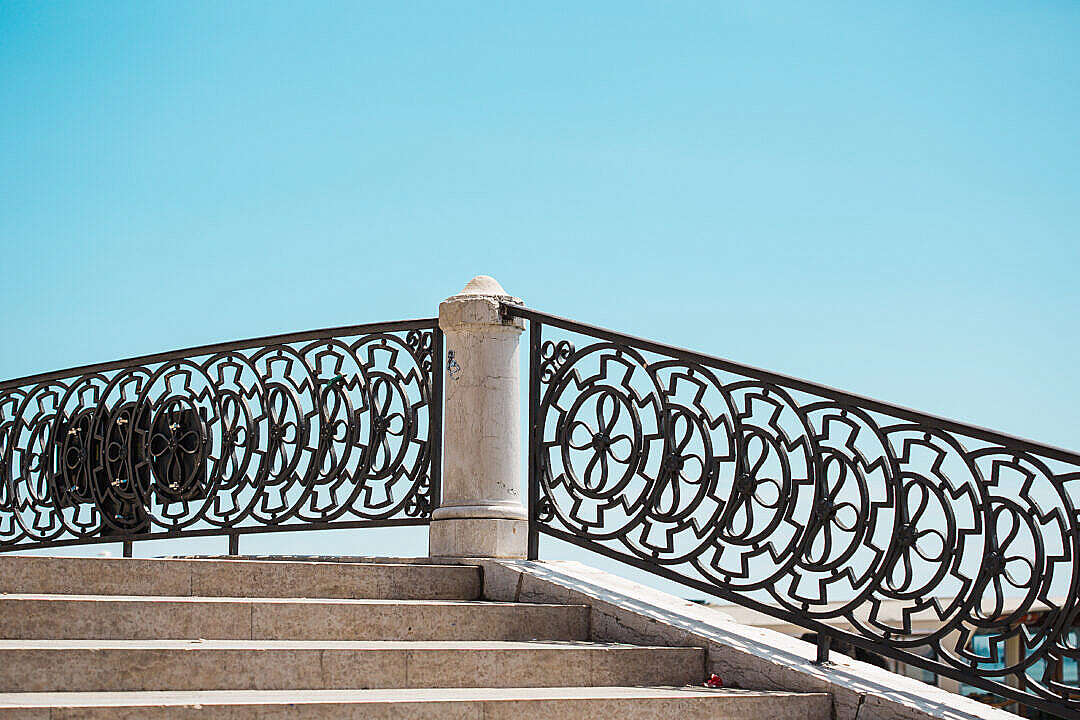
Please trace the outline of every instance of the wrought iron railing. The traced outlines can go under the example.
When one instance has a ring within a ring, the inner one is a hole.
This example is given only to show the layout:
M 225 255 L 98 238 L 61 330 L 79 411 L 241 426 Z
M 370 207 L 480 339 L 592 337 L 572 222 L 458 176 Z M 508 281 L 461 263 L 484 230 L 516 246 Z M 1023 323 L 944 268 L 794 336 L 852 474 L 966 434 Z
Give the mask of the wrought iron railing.
M 1080 454 L 956 422 L 732 362 L 506 305 L 503 313 L 530 321 L 529 442 L 530 553 L 535 558 L 538 534 L 554 537 L 817 633 L 820 660 L 826 659 L 830 642 L 837 641 L 909 664 L 1063 717 L 1080 718 L 1080 689 L 1076 682 L 1080 528 L 1075 507 L 1080 498 Z
M 43 374 L 0 383 L 0 551 L 120 541 L 129 555 L 133 540 L 228 534 L 232 554 L 242 533 L 426 524 L 439 497 L 443 337 L 434 319 L 351 326 L 226 343 Z

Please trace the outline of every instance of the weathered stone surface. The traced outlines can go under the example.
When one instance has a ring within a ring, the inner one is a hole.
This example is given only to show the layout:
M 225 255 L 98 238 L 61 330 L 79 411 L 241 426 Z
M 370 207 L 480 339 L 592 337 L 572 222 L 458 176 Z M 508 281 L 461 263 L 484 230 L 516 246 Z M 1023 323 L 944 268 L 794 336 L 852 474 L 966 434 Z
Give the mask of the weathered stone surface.
M 501 302 L 520 304 L 520 300 L 509 296 L 493 278 L 478 275 L 459 293 L 440 304 L 439 324 L 445 335 L 447 357 L 453 352 L 453 364 L 444 381 L 442 504 L 434 512 L 429 537 L 429 554 L 434 557 L 449 556 L 524 557 L 527 547 L 526 515 L 521 502 L 520 374 L 518 345 L 525 324 L 519 320 L 504 320 L 500 313 Z
M 199 639 L 394 640 L 527 640 L 531 639 L 584 640 L 589 636 L 589 610 L 585 606 L 417 600 L 226 598 L 187 598 L 110 596 L 0 595 L 0 639 Z
M 445 518 L 438 521 L 433 521 L 429 530 L 429 545 L 431 553 L 435 556 L 451 552 L 467 557 L 502 558 L 522 558 L 527 542 L 528 524 L 526 520 L 494 518 Z
M 659 684 L 696 685 L 705 677 L 705 650 L 684 642 L 673 648 L 587 642 L 594 619 L 603 635 L 626 631 L 607 627 L 607 615 L 594 608 L 566 603 L 589 594 L 560 587 L 497 564 L 489 564 L 489 585 L 508 597 L 557 595 L 560 604 L 348 597 L 398 593 L 422 597 L 452 592 L 470 597 L 479 596 L 481 573 L 476 564 L 334 558 L 215 560 L 34 559 L 0 558 L 12 572 L 0 577 L 6 589 L 39 591 L 0 594 L 0 633 L 14 637 L 0 642 L 0 718 L 362 718 L 497 718 L 550 716 L 554 718 L 767 718 L 771 720 L 826 720 L 831 706 L 827 696 L 723 692 L 689 688 L 628 687 Z M 273 593 L 310 593 L 312 588 L 344 598 L 276 598 Z M 96 596 L 40 593 L 75 588 L 100 590 Z M 225 593 L 231 590 L 252 593 L 250 597 L 202 597 L 191 593 Z M 151 595 L 155 588 L 174 590 L 175 596 Z M 534 686 L 556 687 L 544 694 Z
M 810 644 L 770 630 L 741 625 L 720 611 L 693 603 L 575 562 L 534 562 L 519 560 L 483 560 L 485 597 L 501 600 L 585 604 L 591 607 L 592 638 L 602 641 L 706 647 L 708 672 L 717 672 L 727 683 L 751 689 L 830 693 L 836 720 L 1015 720 L 1015 715 L 874 666 L 833 653 L 833 661 L 825 665 L 815 664 L 815 648 Z
M 59 557 L 0 555 L 0 593 L 71 593 L 148 595 L 153 594 L 176 595 L 190 595 L 191 583 L 190 565 L 179 561 L 120 558 Z
M 310 720 L 332 718 L 390 720 L 502 720 L 545 717 L 551 720 L 655 720 L 663 717 L 684 720 L 829 720 L 829 697 L 822 694 L 805 695 L 683 688 L 558 687 L 554 688 L 492 688 L 294 691 L 224 691 L 0 695 L 0 719 L 9 720 L 157 720 L 193 718 L 219 720 Z
M 393 603 L 350 603 L 346 604 L 278 602 L 252 604 L 251 634 L 253 639 L 274 639 L 300 637 L 311 639 L 430 640 L 582 640 L 588 637 L 588 610 L 581 606 L 562 606 L 550 604 L 504 604 L 413 601 Z
M 438 687 L 514 687 L 656 685 L 687 685 L 701 680 L 705 655 L 699 648 L 659 648 L 577 642 L 345 642 L 204 640 L 96 641 L 61 640 L 57 641 L 0 641 L 0 692 L 119 691 L 239 689 L 255 690 Z
M 222 599 L 193 602 L 188 598 L 155 598 L 112 595 L 80 596 L 48 595 L 0 595 L 0 638 L 9 639 L 176 638 L 248 638 L 251 631 L 251 607 L 249 603 Z
M 0 560 L 0 593 L 22 593 L 184 596 L 361 598 L 470 600 L 480 597 L 481 582 L 479 568 L 474 566 L 405 563 L 337 562 L 291 559 L 287 562 L 229 559 L 159 559 L 48 557 L 1 555 Z
M 240 566 L 230 565 L 229 561 L 204 561 L 191 564 L 191 594 L 196 596 L 279 597 L 401 599 L 470 600 L 479 598 L 481 582 L 479 570 L 461 566 L 441 565 L 421 566 L 405 563 L 358 564 L 314 562 L 247 562 Z

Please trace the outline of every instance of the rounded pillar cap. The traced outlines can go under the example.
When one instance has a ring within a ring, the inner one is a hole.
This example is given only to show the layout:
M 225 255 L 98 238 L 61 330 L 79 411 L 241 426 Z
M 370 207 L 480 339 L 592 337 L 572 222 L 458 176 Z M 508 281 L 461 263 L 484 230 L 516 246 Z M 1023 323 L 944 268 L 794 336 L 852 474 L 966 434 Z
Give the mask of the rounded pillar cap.
M 440 304 L 439 315 L 440 327 L 446 332 L 465 325 L 478 325 L 499 326 L 520 331 L 524 329 L 524 321 L 519 318 L 503 318 L 499 309 L 503 303 L 523 305 L 522 300 L 508 294 L 497 280 L 488 275 L 477 275 L 467 283 L 460 293 L 448 298 Z
M 492 277 L 487 275 L 477 275 L 469 281 L 457 296 L 470 295 L 484 295 L 493 296 L 510 297 L 502 287 L 500 283 Z

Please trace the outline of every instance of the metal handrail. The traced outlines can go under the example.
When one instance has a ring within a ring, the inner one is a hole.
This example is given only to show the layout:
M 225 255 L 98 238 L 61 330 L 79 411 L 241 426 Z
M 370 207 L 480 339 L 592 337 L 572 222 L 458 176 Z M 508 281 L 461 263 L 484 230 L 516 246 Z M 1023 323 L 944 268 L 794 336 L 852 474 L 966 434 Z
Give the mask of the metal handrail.
M 950 432 L 957 432 L 991 442 L 1004 442 L 1042 454 L 1051 459 L 1080 463 L 1080 452 L 1054 446 L 1030 439 L 920 411 L 907 407 L 776 372 L 679 347 L 665 344 L 596 326 L 582 323 L 517 305 L 503 304 L 502 311 L 505 316 L 539 321 L 541 324 L 570 331 L 578 331 L 617 343 L 625 343 L 649 352 L 676 355 L 710 367 L 731 372 L 842 402 L 857 404 L 868 410 L 882 413 Z
M 437 317 L 421 319 L 342 326 L 216 343 L 176 350 L 155 353 L 118 360 L 73 367 L 66 369 L 35 374 L 0 382 L 0 391 L 72 376 L 106 372 L 138 365 L 146 365 L 186 357 L 208 355 L 263 346 L 290 344 L 307 340 L 368 334 L 374 332 L 393 332 L 438 327 Z
M 242 533 L 427 524 L 440 494 L 443 336 L 434 318 L 336 327 L 207 345 L 28 376 L 0 383 L 0 552 L 104 542 L 123 542 L 128 555 L 134 540 L 229 535 L 232 554 Z
M 898 406 L 804 380 L 507 304 L 503 317 L 529 320 L 529 556 L 536 558 L 539 534 L 553 537 L 817 633 L 819 660 L 827 659 L 830 643 L 840 643 L 940 674 L 1061 717 L 1080 718 L 1080 687 L 1064 683 L 1062 669 L 1080 658 L 1074 627 L 1080 607 L 1080 453 Z M 931 628 L 914 626 L 914 615 L 933 619 Z

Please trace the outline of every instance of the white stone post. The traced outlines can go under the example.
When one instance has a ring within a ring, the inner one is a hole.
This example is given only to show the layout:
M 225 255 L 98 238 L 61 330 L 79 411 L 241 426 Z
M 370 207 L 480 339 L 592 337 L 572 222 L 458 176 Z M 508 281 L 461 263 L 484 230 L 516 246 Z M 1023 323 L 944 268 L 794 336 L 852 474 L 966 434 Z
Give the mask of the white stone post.
M 526 512 L 521 500 L 521 469 L 519 340 L 525 326 L 521 318 L 502 320 L 500 303 L 522 304 L 519 299 L 508 296 L 496 280 L 487 276 L 476 276 L 460 292 L 440 304 L 439 323 L 445 337 L 444 393 L 442 503 L 433 513 L 429 531 L 429 556 L 522 558 L 526 556 L 528 531 Z

